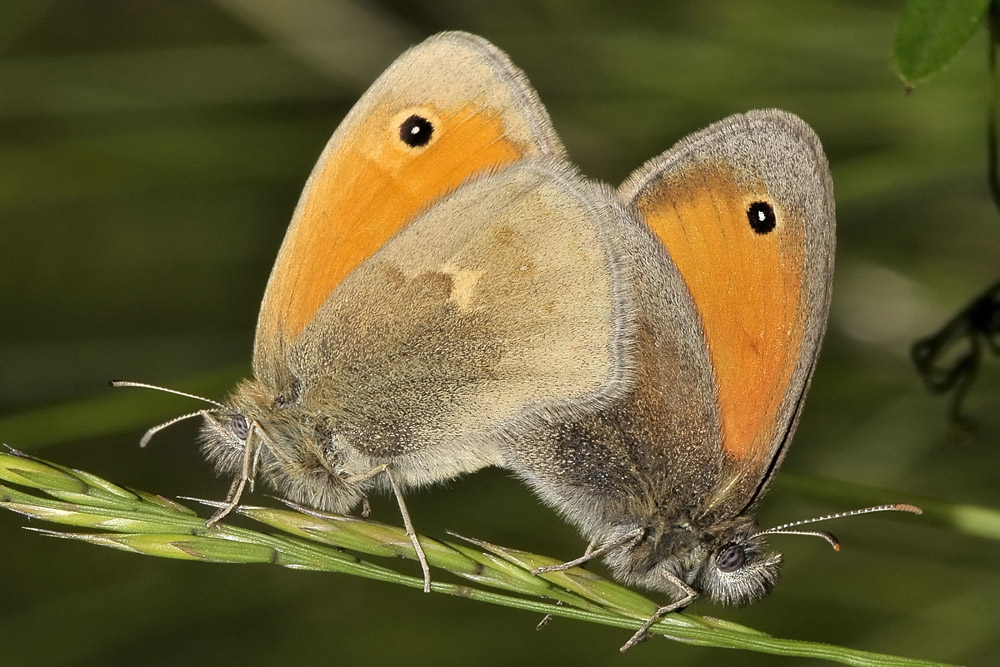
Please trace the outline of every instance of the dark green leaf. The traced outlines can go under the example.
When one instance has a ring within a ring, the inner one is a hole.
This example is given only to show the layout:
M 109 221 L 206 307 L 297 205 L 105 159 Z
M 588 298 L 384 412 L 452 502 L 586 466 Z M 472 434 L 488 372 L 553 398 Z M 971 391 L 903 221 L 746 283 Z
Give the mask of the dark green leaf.
M 976 31 L 989 4 L 989 0 L 909 0 L 905 8 L 896 33 L 894 49 L 894 62 L 899 75 L 909 88 L 945 67 Z

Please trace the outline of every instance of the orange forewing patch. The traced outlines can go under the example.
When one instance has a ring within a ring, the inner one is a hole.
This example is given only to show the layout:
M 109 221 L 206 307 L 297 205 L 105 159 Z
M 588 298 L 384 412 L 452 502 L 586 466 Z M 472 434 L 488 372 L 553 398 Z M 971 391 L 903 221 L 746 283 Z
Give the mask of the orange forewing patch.
M 409 149 L 399 140 L 398 127 L 391 127 L 388 115 L 376 113 L 352 132 L 352 141 L 347 141 L 315 172 L 293 234 L 287 238 L 276 262 L 261 315 L 260 325 L 289 341 L 299 336 L 334 288 L 358 265 L 373 254 L 406 223 L 473 174 L 521 159 L 527 149 L 514 143 L 505 132 L 501 117 L 480 113 L 473 104 L 448 113 L 437 112 L 436 138 L 426 149 Z
M 740 461 L 756 460 L 766 455 L 774 435 L 777 414 L 798 359 L 805 318 L 803 286 L 805 239 L 801 221 L 786 220 L 785 213 L 770 198 L 763 183 L 740 186 L 728 166 L 702 163 L 672 175 L 643 192 L 636 202 L 640 212 L 669 251 L 694 299 L 704 330 L 716 380 L 724 452 Z M 766 201 L 774 207 L 778 226 L 768 234 L 756 234 L 748 223 L 747 208 L 756 201 Z

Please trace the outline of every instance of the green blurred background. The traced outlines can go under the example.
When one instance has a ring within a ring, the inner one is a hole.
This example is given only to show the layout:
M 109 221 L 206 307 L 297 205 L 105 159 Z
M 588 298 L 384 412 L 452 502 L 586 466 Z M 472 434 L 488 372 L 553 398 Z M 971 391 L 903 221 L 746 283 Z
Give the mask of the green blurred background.
M 910 341 L 934 329 L 1000 274 L 1000 218 L 989 200 L 985 179 L 986 40 L 982 30 L 944 73 L 906 97 L 889 64 L 900 1 L 608 3 L 541 0 L 503 3 L 310 0 L 90 0 L 5 0 L 0 6 L 0 441 L 132 486 L 165 494 L 223 498 L 227 487 L 198 457 L 193 422 L 164 431 L 146 451 L 135 446 L 145 427 L 199 406 L 180 398 L 105 388 L 109 378 L 126 377 L 220 396 L 247 371 L 259 298 L 301 186 L 329 135 L 366 86 L 407 46 L 443 29 L 480 33 L 509 53 L 538 89 L 572 157 L 588 175 L 615 183 L 685 134 L 736 111 L 771 106 L 792 110 L 814 126 L 828 150 L 837 190 L 839 244 L 831 329 L 795 444 L 760 514 L 765 526 L 872 502 L 935 498 L 958 504 L 1000 507 L 1000 364 L 988 359 L 966 405 L 980 425 L 973 439 L 956 443 L 947 424 L 947 399 L 928 395 L 907 359 Z M 360 663 L 383 664 L 506 664 L 516 660 L 583 665 L 773 664 L 777 658 L 652 641 L 620 657 L 626 632 L 559 619 L 539 633 L 531 614 L 336 575 L 158 560 L 43 538 L 20 529 L 23 519 L 0 512 L 0 662 L 5 665 Z M 697 603 L 692 611 L 731 619 L 776 635 L 966 664 L 994 664 L 1000 647 L 1000 550 L 996 542 L 909 516 L 880 515 L 830 524 L 845 545 L 839 554 L 817 540 L 773 539 L 786 556 L 785 579 L 766 601 L 741 611 Z M 584 547 L 571 530 L 504 473 L 487 472 L 408 498 L 419 531 L 440 537 L 447 530 L 569 559 Z M 843 501 L 800 490 L 811 477 L 836 495 L 838 481 L 871 486 L 873 495 Z M 392 501 L 375 504 L 375 519 L 399 523 Z

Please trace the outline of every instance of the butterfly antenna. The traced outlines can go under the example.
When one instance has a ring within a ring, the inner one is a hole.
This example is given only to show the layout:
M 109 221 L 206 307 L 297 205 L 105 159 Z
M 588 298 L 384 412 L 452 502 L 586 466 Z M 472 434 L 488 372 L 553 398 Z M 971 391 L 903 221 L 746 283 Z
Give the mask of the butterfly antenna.
M 921 515 L 923 510 L 915 506 L 907 504 L 886 504 L 822 516 L 805 520 L 801 520 L 781 525 L 756 533 L 753 537 L 771 534 L 804 535 L 819 537 L 827 541 L 835 550 L 840 551 L 840 543 L 833 534 L 825 531 L 809 531 L 791 530 L 799 526 L 834 519 L 886 511 L 901 511 Z
M 211 409 L 209 410 L 202 410 L 177 417 L 153 427 L 147 430 L 140 440 L 139 446 L 142 448 L 146 447 L 153 436 L 158 432 L 180 421 L 194 417 L 201 416 L 207 413 L 217 412 L 217 409 Z
M 164 392 L 195 399 L 214 405 L 218 408 L 224 408 L 224 405 L 216 401 L 197 395 L 146 383 L 136 382 L 124 380 L 111 380 L 109 385 L 116 388 L 121 387 L 126 387 L 145 388 Z
M 208 413 L 212 413 L 224 408 L 223 404 L 213 400 L 193 394 L 150 384 L 123 380 L 113 380 L 108 383 L 113 387 L 125 387 L 146 388 L 173 394 L 198 400 L 214 405 L 216 408 L 193 412 L 175 418 L 148 429 L 140 440 L 140 447 L 146 447 L 153 436 L 158 432 L 180 421 Z

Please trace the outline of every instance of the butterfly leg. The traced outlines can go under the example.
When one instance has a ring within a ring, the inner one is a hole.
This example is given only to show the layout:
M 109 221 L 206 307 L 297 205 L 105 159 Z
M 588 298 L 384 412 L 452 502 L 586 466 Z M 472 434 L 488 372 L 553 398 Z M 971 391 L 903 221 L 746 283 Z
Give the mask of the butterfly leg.
M 356 484 L 367 480 L 384 473 L 388 479 L 392 488 L 403 519 L 405 530 L 414 548 L 423 573 L 424 583 L 424 592 L 430 592 L 430 586 L 431 582 L 428 562 L 415 532 L 401 492 L 391 472 L 388 464 L 382 464 L 366 472 L 343 477 L 344 482 L 350 484 Z M 370 512 L 370 506 L 366 497 L 363 502 L 362 518 L 366 518 Z
M 415 532 L 400 489 L 397 484 L 387 464 L 384 468 L 384 472 L 389 480 L 396 498 L 403 520 L 405 530 L 414 548 L 423 573 L 424 583 L 424 592 L 429 593 L 431 589 L 431 581 L 429 567 L 426 556 Z
M 536 624 L 536 630 L 539 631 L 543 629 L 550 623 L 553 618 L 553 614 L 547 614 Z M 556 606 L 564 606 L 564 603 L 560 600 L 555 601 Z
M 669 572 L 665 572 L 666 577 L 685 595 L 681 599 L 658 609 L 619 650 L 623 652 L 648 638 L 648 629 L 667 614 L 684 608 L 696 599 L 699 593 L 678 577 Z
M 365 481 L 385 472 L 388 468 L 388 464 L 382 464 L 364 473 L 352 475 L 343 472 L 339 473 L 342 479 L 345 484 L 357 484 Z M 367 496 L 362 496 L 362 510 L 360 514 L 362 519 L 369 519 L 371 512 L 371 507 L 370 502 Z
M 539 622 L 536 626 L 536 630 L 541 630 L 549 624 L 553 618 L 552 614 L 546 614 Z M 588 545 L 584 553 L 584 557 L 588 559 L 592 557 L 591 555 L 594 550 L 596 545 L 596 541 L 591 541 Z M 557 600 L 555 604 L 558 606 L 564 606 L 564 604 L 561 600 Z M 549 569 L 544 571 L 550 571 Z
M 242 468 L 240 473 L 233 481 L 227 494 L 226 503 L 216 511 L 210 519 L 206 522 L 206 526 L 212 526 L 233 511 L 239 504 L 244 489 L 249 483 L 251 491 L 258 470 L 260 447 L 256 444 L 251 444 L 254 433 L 263 434 L 260 430 L 256 428 L 256 423 L 252 421 L 250 433 L 247 437 Z
M 365 481 L 385 472 L 389 464 L 382 464 L 364 473 L 353 475 L 343 472 L 339 473 L 342 479 L 345 484 L 357 484 Z M 371 511 L 371 506 L 367 496 L 362 497 L 362 510 L 360 514 L 361 518 L 366 519 L 370 517 Z
M 247 483 L 246 475 L 241 474 L 232 480 L 233 481 L 227 494 L 225 504 L 220 507 L 206 522 L 206 526 L 212 526 L 230 513 L 238 506 L 241 495 Z
M 532 574 L 540 574 L 548 572 L 563 571 L 583 564 L 593 559 L 604 555 L 627 544 L 639 541 L 645 533 L 645 529 L 641 528 L 637 528 L 615 540 L 594 550 L 594 544 L 592 541 L 582 557 L 560 564 L 540 567 L 532 570 Z
M 386 473 L 388 469 L 388 464 L 382 464 L 366 472 L 352 475 L 345 473 L 341 473 L 344 483 L 354 485 L 365 481 L 383 473 Z
M 553 618 L 552 614 L 546 614 L 539 622 L 536 626 L 536 630 L 542 630 Z M 596 545 L 596 541 L 591 541 L 588 545 L 584 553 L 584 557 L 589 558 L 593 557 L 591 555 L 594 550 Z M 555 604 L 563 607 L 564 603 L 558 599 Z

